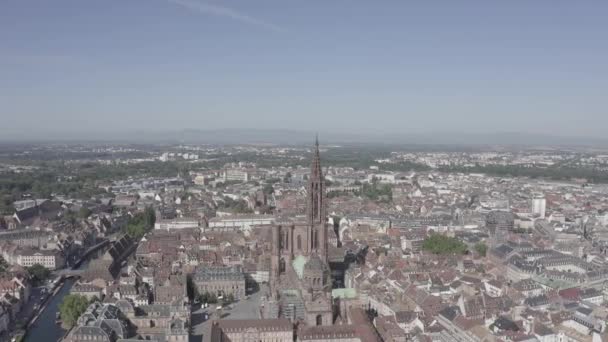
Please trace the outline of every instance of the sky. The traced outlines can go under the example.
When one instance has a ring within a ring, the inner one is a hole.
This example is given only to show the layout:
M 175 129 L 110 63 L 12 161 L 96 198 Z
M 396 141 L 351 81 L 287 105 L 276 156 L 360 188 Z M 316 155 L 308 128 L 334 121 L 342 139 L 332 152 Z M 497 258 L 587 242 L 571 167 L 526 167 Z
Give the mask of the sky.
M 249 129 L 286 129 L 330 132 L 406 134 L 416 132 L 520 132 L 556 135 L 603 137 L 608 126 L 608 1 L 516 0 L 511 1 L 433 0 L 306 0 L 0 0 L 0 137 L 37 137 L 116 132 L 238 128 Z

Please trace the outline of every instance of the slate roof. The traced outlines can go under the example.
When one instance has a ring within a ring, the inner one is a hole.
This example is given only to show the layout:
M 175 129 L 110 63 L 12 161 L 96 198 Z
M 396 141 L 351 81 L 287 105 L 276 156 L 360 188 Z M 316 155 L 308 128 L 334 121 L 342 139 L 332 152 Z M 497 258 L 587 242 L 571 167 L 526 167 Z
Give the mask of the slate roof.
M 516 323 L 509 319 L 505 317 L 501 316 L 493 323 L 493 327 L 494 326 L 501 330 L 518 331 L 519 331 L 519 328 Z
M 440 311 L 439 314 L 447 319 L 447 320 L 452 321 L 458 316 L 460 315 L 460 311 L 458 308 L 458 307 L 453 306 L 451 307 L 447 307 Z

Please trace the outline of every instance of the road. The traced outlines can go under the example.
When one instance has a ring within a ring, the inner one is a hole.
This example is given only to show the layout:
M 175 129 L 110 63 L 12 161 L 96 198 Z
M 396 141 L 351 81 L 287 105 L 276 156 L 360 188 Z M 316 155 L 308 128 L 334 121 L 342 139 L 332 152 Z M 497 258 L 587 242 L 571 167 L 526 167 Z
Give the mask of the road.
M 248 299 L 243 299 L 232 304 L 231 307 L 223 308 L 220 312 L 216 311 L 217 304 L 210 304 L 208 308 L 203 308 L 199 305 L 193 306 L 191 320 L 192 327 L 191 331 L 190 342 L 201 342 L 204 336 L 210 335 L 211 322 L 220 318 L 219 315 L 221 315 L 221 319 L 260 319 L 260 309 L 261 297 L 268 292 L 264 285 L 262 289 L 250 295 Z

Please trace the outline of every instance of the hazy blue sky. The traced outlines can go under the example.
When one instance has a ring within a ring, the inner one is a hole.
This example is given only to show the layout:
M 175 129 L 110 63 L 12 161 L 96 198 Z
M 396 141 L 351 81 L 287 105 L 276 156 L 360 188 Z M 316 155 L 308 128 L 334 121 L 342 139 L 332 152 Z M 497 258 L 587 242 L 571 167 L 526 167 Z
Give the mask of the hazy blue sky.
M 156 130 L 189 128 L 210 129 L 230 127 L 249 128 L 285 128 L 328 131 L 337 130 L 361 132 L 370 129 L 375 132 L 452 131 L 517 131 L 569 135 L 603 136 L 608 126 L 608 1 L 511 0 L 507 1 L 309 0 L 240 0 L 0 0 L 0 99 L 1 135 L 20 136 L 45 132 Z

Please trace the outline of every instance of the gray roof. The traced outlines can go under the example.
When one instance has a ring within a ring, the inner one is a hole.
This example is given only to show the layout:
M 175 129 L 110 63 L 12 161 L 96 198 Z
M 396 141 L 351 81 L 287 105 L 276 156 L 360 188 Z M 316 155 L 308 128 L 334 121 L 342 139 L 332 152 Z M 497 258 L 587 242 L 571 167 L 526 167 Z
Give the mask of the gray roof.
M 440 311 L 439 314 L 440 315 L 444 317 L 448 320 L 451 321 L 455 319 L 459 314 L 460 316 L 460 311 L 458 307 L 454 306 L 452 307 L 447 307 Z
M 317 254 L 313 254 L 306 263 L 304 269 L 307 270 L 322 271 L 326 269 L 326 266 L 321 259 Z
M 89 292 L 101 292 L 102 289 L 101 288 L 94 285 L 88 284 L 76 284 L 71 290 L 72 293 L 78 292 L 82 293 Z
M 230 267 L 224 266 L 207 266 L 205 267 L 201 267 L 197 269 L 193 276 L 193 280 L 196 282 L 217 281 L 233 280 L 236 281 L 245 281 L 245 276 L 240 266 L 234 266 Z
M 137 307 L 137 316 L 145 316 L 166 317 L 171 317 L 171 306 L 163 304 L 153 304 L 151 305 L 145 305 Z

